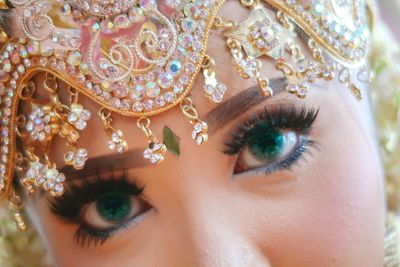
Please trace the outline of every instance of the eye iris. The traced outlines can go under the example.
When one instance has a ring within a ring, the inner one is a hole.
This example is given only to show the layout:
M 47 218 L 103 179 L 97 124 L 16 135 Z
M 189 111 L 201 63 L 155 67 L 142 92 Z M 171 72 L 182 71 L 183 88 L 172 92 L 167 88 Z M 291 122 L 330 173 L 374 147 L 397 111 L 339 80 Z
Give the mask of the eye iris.
M 248 146 L 251 153 L 256 157 L 261 160 L 270 160 L 279 156 L 282 151 L 284 144 L 284 137 L 280 131 L 267 125 L 257 125 L 253 130 L 251 136 L 248 141 Z
M 129 194 L 113 193 L 109 193 L 102 196 L 98 199 L 96 203 L 96 207 L 97 211 L 102 218 L 107 221 L 112 222 L 119 221 L 126 218 L 130 212 L 131 208 L 131 200 Z

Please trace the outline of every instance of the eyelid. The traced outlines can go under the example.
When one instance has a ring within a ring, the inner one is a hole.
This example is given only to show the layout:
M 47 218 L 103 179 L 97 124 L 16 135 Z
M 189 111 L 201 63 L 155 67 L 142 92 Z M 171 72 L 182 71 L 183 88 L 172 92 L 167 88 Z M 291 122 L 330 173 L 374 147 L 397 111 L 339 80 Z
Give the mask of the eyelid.
M 229 155 L 236 155 L 245 144 L 248 138 L 248 135 L 253 127 L 258 123 L 266 123 L 274 127 L 282 129 L 290 129 L 306 134 L 310 129 L 317 117 L 319 112 L 319 109 L 304 106 L 298 107 L 291 105 L 280 104 L 274 107 L 266 107 L 237 126 L 236 129 L 231 132 L 227 142 L 224 143 L 225 147 L 222 153 Z
M 108 239 L 117 235 L 121 232 L 128 229 L 131 231 L 135 230 L 143 220 L 147 218 L 155 212 L 155 208 L 151 208 L 143 213 L 133 218 L 118 226 L 111 229 L 103 230 L 97 230 L 93 228 L 89 225 L 83 224 L 79 227 L 75 234 L 75 239 L 78 244 L 83 247 L 84 245 L 90 246 L 93 242 L 94 246 L 103 245 Z
M 129 181 L 126 172 L 121 177 L 108 179 L 103 179 L 99 177 L 93 180 L 89 179 L 85 179 L 81 185 L 71 184 L 67 187 L 64 195 L 56 198 L 51 198 L 49 201 L 49 209 L 55 214 L 73 223 L 79 224 L 81 219 L 80 217 L 82 209 L 85 205 L 94 201 L 101 195 L 112 191 L 123 192 L 137 197 L 141 196 L 144 190 L 144 187 L 140 187 L 130 176 Z
M 308 139 L 304 139 L 301 144 L 295 149 L 293 154 L 289 157 L 273 163 L 253 168 L 237 174 L 234 173 L 235 179 L 239 179 L 243 176 L 263 174 L 261 175 L 268 175 L 276 171 L 285 170 L 292 171 L 294 166 L 299 164 L 303 162 L 307 162 L 308 158 L 306 156 L 307 154 L 312 155 L 314 149 L 318 149 L 318 144 L 313 141 Z

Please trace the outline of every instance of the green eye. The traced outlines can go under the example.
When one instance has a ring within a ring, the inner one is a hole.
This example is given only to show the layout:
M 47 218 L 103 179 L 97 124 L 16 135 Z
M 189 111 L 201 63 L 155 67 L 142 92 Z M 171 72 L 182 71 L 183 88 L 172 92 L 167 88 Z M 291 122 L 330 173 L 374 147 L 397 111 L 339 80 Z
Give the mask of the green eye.
M 82 215 L 82 220 L 88 225 L 97 230 L 107 230 L 120 227 L 122 225 L 134 220 L 151 209 L 150 205 L 140 197 L 128 193 L 115 191 L 111 191 L 111 192 L 100 195 L 97 199 L 86 206 Z
M 284 130 L 265 124 L 257 124 L 249 132 L 244 148 L 238 153 L 238 156 L 234 170 L 235 175 L 243 172 L 263 166 L 268 166 L 271 164 L 275 164 L 292 154 L 295 149 L 299 147 L 300 137 L 296 132 L 284 129 Z
M 248 147 L 251 154 L 258 159 L 262 161 L 267 161 L 278 157 L 282 152 L 285 146 L 285 136 L 278 129 L 270 127 L 264 124 L 259 124 L 253 128 L 252 132 L 248 141 Z
M 109 193 L 102 196 L 96 201 L 96 209 L 100 217 L 106 221 L 111 222 L 115 222 L 120 221 L 128 217 L 131 211 L 132 207 L 131 200 L 131 196 L 127 194 L 121 193 Z

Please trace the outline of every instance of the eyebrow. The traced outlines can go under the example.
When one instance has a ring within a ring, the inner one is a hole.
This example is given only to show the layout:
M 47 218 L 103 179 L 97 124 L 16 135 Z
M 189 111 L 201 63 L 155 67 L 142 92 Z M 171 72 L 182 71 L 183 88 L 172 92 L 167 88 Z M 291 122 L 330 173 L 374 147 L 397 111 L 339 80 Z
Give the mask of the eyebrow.
M 287 80 L 286 78 L 275 78 L 270 80 L 270 86 L 274 92 L 273 96 L 269 97 L 262 96 L 262 91 L 258 85 L 249 88 L 232 97 L 226 101 L 220 104 L 212 110 L 205 115 L 204 119 L 208 125 L 208 133 L 212 134 L 221 129 L 232 120 L 238 117 L 245 112 L 251 108 L 273 98 L 275 96 L 283 92 L 286 92 Z
M 134 148 L 126 151 L 122 153 L 116 153 L 104 155 L 87 159 L 84 169 L 80 170 L 75 169 L 71 166 L 67 165 L 60 169 L 60 172 L 64 173 L 68 178 L 73 180 L 97 176 L 102 173 L 111 173 L 117 171 L 126 170 L 128 165 L 130 169 L 137 168 L 141 168 L 152 164 L 142 156 L 143 154 L 144 148 Z
M 212 134 L 222 128 L 232 120 L 236 118 L 252 107 L 262 103 L 276 95 L 285 91 L 284 89 L 287 84 L 286 78 L 275 78 L 270 80 L 270 85 L 274 91 L 274 95 L 270 97 L 266 97 L 262 95 L 262 92 L 258 85 L 249 88 L 230 98 L 213 109 L 205 115 L 204 119 L 208 124 L 209 134 Z M 76 170 L 71 166 L 67 165 L 61 168 L 60 172 L 64 173 L 71 180 L 77 180 L 97 176 L 103 173 L 109 173 L 129 169 L 141 168 L 152 165 L 149 161 L 142 156 L 143 154 L 144 148 L 133 148 L 121 153 L 114 153 L 91 158 L 88 159 L 85 164 L 85 168 L 81 170 Z

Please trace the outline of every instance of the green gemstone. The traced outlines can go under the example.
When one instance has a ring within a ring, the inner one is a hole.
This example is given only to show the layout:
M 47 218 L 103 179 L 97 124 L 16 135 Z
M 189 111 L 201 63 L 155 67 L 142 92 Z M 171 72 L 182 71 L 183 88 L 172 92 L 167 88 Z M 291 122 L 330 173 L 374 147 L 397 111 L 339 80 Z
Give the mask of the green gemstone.
M 261 124 L 254 127 L 248 141 L 248 146 L 251 153 L 258 159 L 264 161 L 271 160 L 277 158 L 281 154 L 284 147 L 284 137 L 280 131 L 276 128 L 272 128 L 267 125 Z
M 123 220 L 128 216 L 131 211 L 131 198 L 129 194 L 120 193 L 114 192 L 116 193 L 109 193 L 102 196 L 96 201 L 96 208 L 99 215 L 105 220 L 111 222 L 115 222 Z

